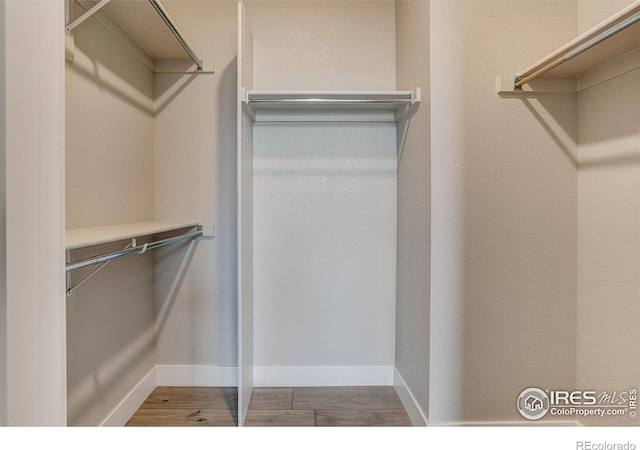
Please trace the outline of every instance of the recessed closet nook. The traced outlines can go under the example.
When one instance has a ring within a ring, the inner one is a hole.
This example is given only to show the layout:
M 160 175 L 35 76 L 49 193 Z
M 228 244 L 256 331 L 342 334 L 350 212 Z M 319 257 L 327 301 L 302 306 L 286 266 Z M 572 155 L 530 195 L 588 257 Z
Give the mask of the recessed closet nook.
M 157 386 L 220 387 L 234 393 L 228 400 L 236 425 L 243 426 L 251 394 L 257 387 L 392 386 L 414 425 L 529 425 L 515 406 L 524 388 L 623 392 L 639 388 L 640 250 L 640 1 L 400 1 L 183 1 L 61 0 L 0 2 L 1 122 L 4 221 L 0 221 L 6 244 L 0 260 L 3 307 L 0 312 L 0 425 L 124 426 Z M 535 424 L 586 425 L 638 425 L 630 416 L 588 417 L 547 415 Z

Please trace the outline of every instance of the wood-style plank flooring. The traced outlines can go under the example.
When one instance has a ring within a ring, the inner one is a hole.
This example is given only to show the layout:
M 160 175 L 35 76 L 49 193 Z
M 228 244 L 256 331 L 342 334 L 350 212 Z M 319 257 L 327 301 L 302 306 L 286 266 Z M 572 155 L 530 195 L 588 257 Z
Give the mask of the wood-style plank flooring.
M 244 426 L 280 426 L 284 427 L 299 426 L 413 426 L 393 388 L 389 387 L 296 387 L 294 388 L 254 388 Z M 126 426 L 237 426 L 237 389 L 216 387 L 157 387 L 128 422 Z

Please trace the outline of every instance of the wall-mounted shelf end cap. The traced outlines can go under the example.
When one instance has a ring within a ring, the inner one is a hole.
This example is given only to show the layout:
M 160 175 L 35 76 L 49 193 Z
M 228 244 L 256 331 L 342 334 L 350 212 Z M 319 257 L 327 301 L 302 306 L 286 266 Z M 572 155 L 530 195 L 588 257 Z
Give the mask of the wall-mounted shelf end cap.
M 396 123 L 400 121 L 411 117 L 417 110 L 421 101 L 421 91 L 420 87 L 416 87 L 413 91 L 410 91 L 410 102 L 402 108 L 396 109 L 395 118 Z
M 517 86 L 518 76 L 498 76 L 496 79 L 496 94 L 503 96 L 524 96 L 552 94 L 574 94 L 578 92 L 577 85 L 577 79 L 574 77 L 557 77 L 539 78 L 521 86 Z
M 517 88 L 515 85 L 515 76 L 498 76 L 496 79 L 496 92 L 499 94 L 508 93 L 512 93 L 517 91 L 521 91 L 521 88 Z
M 420 87 L 417 87 L 411 92 L 411 96 L 412 104 L 417 102 L 418 104 L 421 100 L 421 89 Z

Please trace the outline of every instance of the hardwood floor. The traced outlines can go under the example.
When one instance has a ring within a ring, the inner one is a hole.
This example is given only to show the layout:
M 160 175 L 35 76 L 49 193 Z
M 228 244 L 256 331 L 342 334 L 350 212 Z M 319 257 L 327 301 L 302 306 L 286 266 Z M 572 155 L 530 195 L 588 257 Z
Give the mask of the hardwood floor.
M 207 387 L 157 387 L 145 401 L 128 422 L 125 426 L 236 426 L 237 420 L 237 388 Z
M 393 388 L 388 387 L 297 387 L 295 388 L 254 388 L 244 426 L 281 426 L 285 427 L 298 426 L 310 427 L 317 426 L 413 426 Z M 157 387 L 126 425 L 133 426 L 236 426 L 237 418 L 237 392 L 235 388 L 199 387 Z

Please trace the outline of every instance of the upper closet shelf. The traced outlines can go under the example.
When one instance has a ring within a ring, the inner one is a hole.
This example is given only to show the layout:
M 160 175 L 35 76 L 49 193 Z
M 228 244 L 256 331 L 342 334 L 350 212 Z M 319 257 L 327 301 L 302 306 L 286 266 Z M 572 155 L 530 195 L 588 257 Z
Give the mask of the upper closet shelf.
M 246 91 L 242 102 L 245 112 L 255 121 L 362 121 L 397 122 L 409 117 L 417 108 L 420 102 L 420 87 L 412 91 L 340 91 L 336 92 L 326 91 Z
M 67 20 L 66 31 L 70 34 L 87 19 L 92 18 L 96 20 L 127 48 L 150 68 L 156 72 L 182 72 L 209 73 L 213 72 L 213 63 L 201 60 L 186 40 L 184 36 L 159 0 L 137 1 L 107 0 L 67 0 Z
M 498 93 L 523 91 L 524 87 L 540 77 L 569 78 L 578 79 L 573 91 L 579 91 L 604 80 L 638 67 L 640 60 L 639 52 L 633 52 L 640 48 L 640 0 L 637 0 L 611 17 L 557 49 L 544 58 L 512 77 L 499 77 L 498 86 Z M 593 76 L 596 69 L 615 61 L 619 67 L 613 68 L 598 76 Z M 632 60 L 622 61 L 627 54 Z M 591 78 L 585 81 L 581 78 Z M 535 92 L 535 88 L 529 87 Z

